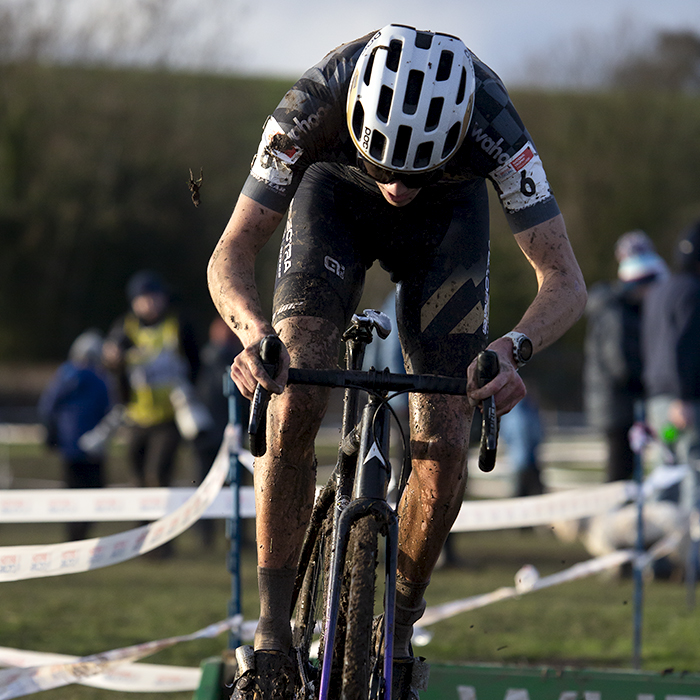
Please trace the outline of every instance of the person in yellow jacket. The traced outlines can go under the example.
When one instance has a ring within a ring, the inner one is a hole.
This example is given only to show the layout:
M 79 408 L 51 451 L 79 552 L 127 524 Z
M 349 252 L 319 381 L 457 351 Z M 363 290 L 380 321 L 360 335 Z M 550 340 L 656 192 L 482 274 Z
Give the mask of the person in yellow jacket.
M 125 421 L 129 431 L 128 452 L 137 486 L 170 486 L 173 477 L 176 452 L 182 436 L 175 419 L 173 391 L 194 381 L 199 367 L 199 353 L 194 331 L 173 306 L 170 292 L 163 278 L 153 270 L 143 270 L 130 277 L 126 290 L 131 309 L 115 322 L 107 337 L 103 351 L 105 364 L 118 375 L 125 412 Z

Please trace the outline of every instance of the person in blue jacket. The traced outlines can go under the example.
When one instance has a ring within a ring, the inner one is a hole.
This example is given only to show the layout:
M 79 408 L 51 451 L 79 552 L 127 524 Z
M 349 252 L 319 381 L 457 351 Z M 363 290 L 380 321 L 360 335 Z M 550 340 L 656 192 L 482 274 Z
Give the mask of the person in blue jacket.
M 62 364 L 40 397 L 38 409 L 40 418 L 46 429 L 46 441 L 49 446 L 58 450 L 63 460 L 65 484 L 69 488 L 102 488 L 105 484 L 104 455 L 100 453 L 85 453 L 78 444 L 81 436 L 96 426 L 108 412 L 111 404 L 109 387 L 101 366 L 102 338 L 98 332 L 90 330 L 83 333 L 72 344 L 67 361 Z M 67 523 L 67 536 L 70 541 L 87 538 L 92 524 L 87 522 Z

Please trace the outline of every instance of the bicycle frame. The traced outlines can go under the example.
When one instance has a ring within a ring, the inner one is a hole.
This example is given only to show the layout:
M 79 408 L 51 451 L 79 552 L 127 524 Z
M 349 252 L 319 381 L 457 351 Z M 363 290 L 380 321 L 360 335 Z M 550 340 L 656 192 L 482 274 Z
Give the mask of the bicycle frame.
M 398 518 L 386 500 L 391 473 L 389 458 L 389 427 L 390 413 L 386 403 L 386 392 L 382 395 L 371 394 L 363 411 L 359 435 L 359 446 L 350 455 L 347 437 L 355 435 L 359 389 L 347 388 L 345 396 L 342 433 L 344 440 L 339 455 L 330 572 L 330 585 L 325 612 L 325 646 L 318 700 L 329 700 L 333 655 L 329 652 L 335 643 L 343 570 L 345 564 L 351 528 L 362 517 L 373 517 L 382 523 L 386 541 L 384 623 L 384 657 L 383 672 L 386 688 L 384 698 L 391 700 L 395 595 L 398 548 Z M 347 368 L 353 370 L 361 367 L 365 346 L 371 339 L 371 328 L 368 341 L 365 328 L 353 325 L 345 334 Z M 356 443 L 356 439 L 350 439 L 350 445 Z M 351 465 L 355 474 L 348 473 Z

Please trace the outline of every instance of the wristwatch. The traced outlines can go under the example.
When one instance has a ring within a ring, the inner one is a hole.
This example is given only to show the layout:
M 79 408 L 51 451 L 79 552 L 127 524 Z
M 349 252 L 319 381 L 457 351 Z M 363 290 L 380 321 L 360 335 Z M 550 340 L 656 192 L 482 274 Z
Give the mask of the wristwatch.
M 511 331 L 502 337 L 511 339 L 513 346 L 513 358 L 517 368 L 519 368 L 526 364 L 531 358 L 533 354 L 533 346 L 532 342 L 525 334 L 515 331 Z

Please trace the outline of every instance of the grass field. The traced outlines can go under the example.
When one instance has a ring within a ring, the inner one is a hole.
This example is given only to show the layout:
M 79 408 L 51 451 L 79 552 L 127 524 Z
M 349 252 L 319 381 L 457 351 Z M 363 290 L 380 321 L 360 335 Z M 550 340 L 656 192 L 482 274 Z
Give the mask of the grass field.
M 0 645 L 27 650 L 84 655 L 191 632 L 225 618 L 230 588 L 223 524 L 219 523 L 219 537 L 213 550 L 203 550 L 195 528 L 176 539 L 177 557 L 163 561 L 143 558 L 86 573 L 0 584 Z M 551 588 L 460 615 L 432 626 L 433 640 L 419 652 L 434 662 L 498 662 L 514 664 L 611 668 L 630 668 L 632 652 L 632 612 L 633 590 L 631 581 L 601 575 Z M 513 585 L 514 575 L 523 564 L 533 564 L 543 577 L 589 558 L 582 545 L 562 543 L 545 529 L 534 532 L 508 531 L 454 535 L 460 565 L 435 571 L 427 596 L 429 606 Z M 643 669 L 700 671 L 700 612 L 687 609 L 684 586 L 676 582 L 655 581 L 646 584 L 643 637 Z M 8 466 L 20 487 L 23 479 L 41 479 L 45 485 L 60 478 L 60 468 L 54 456 L 35 446 L 4 446 L 0 459 L 6 474 Z M 227 644 L 225 635 L 215 639 L 179 644 L 144 661 L 197 667 L 203 659 L 220 654 Z M 0 525 L 0 545 L 60 542 L 64 533 L 61 524 Z M 256 617 L 257 609 L 253 547 L 249 543 L 243 560 L 243 601 L 246 620 Z M 117 693 L 80 686 L 71 686 L 42 693 L 46 700 L 106 700 Z M 109 460 L 110 483 L 125 483 L 129 476 L 118 448 Z M 191 483 L 188 453 L 182 450 L 178 475 L 182 484 Z M 133 523 L 96 525 L 95 534 L 108 534 L 132 527 Z M 136 694 L 137 699 L 163 698 L 163 694 Z M 175 698 L 191 697 L 191 693 L 169 694 Z

